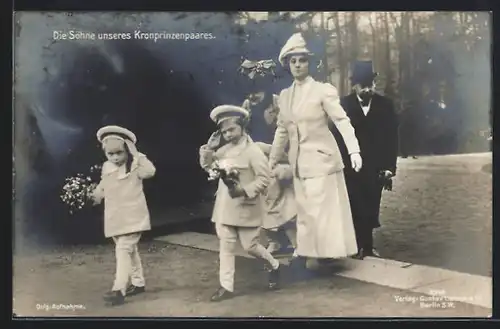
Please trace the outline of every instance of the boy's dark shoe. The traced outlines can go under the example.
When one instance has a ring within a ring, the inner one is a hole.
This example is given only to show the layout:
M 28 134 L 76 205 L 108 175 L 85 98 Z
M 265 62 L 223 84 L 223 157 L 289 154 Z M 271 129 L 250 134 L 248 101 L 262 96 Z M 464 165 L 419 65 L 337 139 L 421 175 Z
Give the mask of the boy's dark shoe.
M 126 292 L 126 296 L 133 296 L 138 294 L 146 292 L 145 291 L 145 287 L 143 286 L 139 286 L 131 285 L 127 288 Z
M 221 287 L 211 296 L 210 301 L 215 302 L 217 302 L 229 299 L 233 297 L 234 297 L 234 293 L 229 291 L 222 287 Z
M 281 265 L 276 269 L 271 269 L 269 272 L 268 290 L 278 290 L 280 287 L 280 279 L 281 269 Z
M 105 300 L 112 306 L 116 306 L 121 305 L 125 303 L 125 297 L 122 293 L 121 291 L 113 291 L 112 294 L 105 296 Z
M 103 295 L 103 299 L 107 300 L 108 299 L 115 295 L 116 293 L 116 291 L 113 291 L 111 290 L 107 292 Z

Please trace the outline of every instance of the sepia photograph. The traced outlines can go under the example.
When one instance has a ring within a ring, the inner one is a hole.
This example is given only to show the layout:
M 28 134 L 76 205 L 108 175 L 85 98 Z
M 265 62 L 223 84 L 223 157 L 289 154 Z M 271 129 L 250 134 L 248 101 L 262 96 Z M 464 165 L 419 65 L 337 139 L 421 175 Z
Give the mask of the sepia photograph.
M 457 317 L 486 318 L 492 317 L 492 143 L 492 12 L 344 12 L 241 11 L 237 12 L 51 12 L 17 11 L 13 17 L 13 252 L 12 315 L 13 319 L 47 317 L 147 317 L 389 318 Z

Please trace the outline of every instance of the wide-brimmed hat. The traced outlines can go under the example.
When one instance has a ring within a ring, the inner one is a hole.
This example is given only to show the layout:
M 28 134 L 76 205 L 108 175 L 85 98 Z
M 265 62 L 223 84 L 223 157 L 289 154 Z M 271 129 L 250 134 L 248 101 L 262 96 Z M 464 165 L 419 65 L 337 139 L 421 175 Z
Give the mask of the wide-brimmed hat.
M 312 57 L 315 53 L 311 52 L 302 34 L 303 33 L 295 33 L 290 37 L 281 50 L 278 59 L 282 66 L 286 66 L 285 65 L 286 58 L 292 55 L 301 54 L 306 54 Z
M 96 134 L 98 141 L 102 143 L 106 139 L 110 137 L 113 137 L 121 139 L 131 142 L 134 144 L 137 142 L 137 138 L 135 134 L 129 130 L 125 128 L 119 126 L 113 125 L 109 125 L 111 126 L 106 126 L 99 129 Z
M 370 60 L 359 60 L 352 63 L 352 73 L 350 79 L 353 84 L 372 82 L 377 75 L 378 77 L 378 73 L 374 71 L 373 66 L 373 62 Z
M 248 119 L 250 114 L 249 111 L 242 107 L 233 105 L 221 105 L 216 107 L 211 111 L 210 116 L 211 120 L 218 124 L 227 119 L 236 117 L 239 118 Z

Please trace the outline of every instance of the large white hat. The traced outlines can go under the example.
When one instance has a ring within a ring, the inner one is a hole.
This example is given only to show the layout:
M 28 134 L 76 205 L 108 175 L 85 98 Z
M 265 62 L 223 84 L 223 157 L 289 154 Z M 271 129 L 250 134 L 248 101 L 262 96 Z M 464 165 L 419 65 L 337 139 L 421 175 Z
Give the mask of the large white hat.
M 234 117 L 240 117 L 246 119 L 248 118 L 250 114 L 248 110 L 239 106 L 231 105 L 221 105 L 216 107 L 212 110 L 210 114 L 210 118 L 217 124 L 226 119 Z
M 296 54 L 307 54 L 311 56 L 314 55 L 307 47 L 307 44 L 303 37 L 301 33 L 295 33 L 290 37 L 281 50 L 278 59 L 282 66 L 285 66 L 285 58 L 291 55 Z
M 106 138 L 111 137 L 117 137 L 124 140 L 125 141 L 129 141 L 133 143 L 134 145 L 137 141 L 137 139 L 135 134 L 129 130 L 120 126 L 110 125 L 111 126 L 107 126 L 100 128 L 97 132 L 97 137 L 98 141 L 102 143 Z

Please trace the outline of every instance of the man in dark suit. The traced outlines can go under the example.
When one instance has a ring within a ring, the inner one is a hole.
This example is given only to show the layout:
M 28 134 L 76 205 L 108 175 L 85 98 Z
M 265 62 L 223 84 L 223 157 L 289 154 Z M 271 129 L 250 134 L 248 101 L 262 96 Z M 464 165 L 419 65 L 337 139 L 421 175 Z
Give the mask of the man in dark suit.
M 341 104 L 348 115 L 355 130 L 356 135 L 360 145 L 361 154 L 363 161 L 363 166 L 360 172 L 355 172 L 352 168 L 345 146 L 332 125 L 332 131 L 338 140 L 344 158 L 346 183 L 348 189 L 359 252 L 354 258 L 362 259 L 366 256 L 379 256 L 373 245 L 373 229 L 380 227 L 379 212 L 382 193 L 383 188 L 390 190 L 392 186 L 391 178 L 395 176 L 398 150 L 398 121 L 392 100 L 385 96 L 379 94 L 374 91 L 374 80 L 377 75 L 373 70 L 372 61 L 356 61 L 353 66 L 351 81 L 354 91 L 341 99 Z

